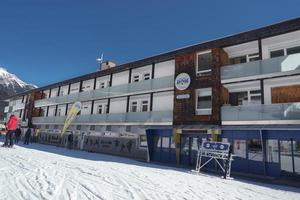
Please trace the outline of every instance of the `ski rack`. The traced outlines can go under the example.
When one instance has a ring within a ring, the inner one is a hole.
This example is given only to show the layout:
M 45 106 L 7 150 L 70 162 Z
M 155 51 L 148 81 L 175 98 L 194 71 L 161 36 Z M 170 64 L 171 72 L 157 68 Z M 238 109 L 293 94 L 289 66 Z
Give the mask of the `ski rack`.
M 194 172 L 199 173 L 202 168 L 210 162 L 214 160 L 215 160 L 219 167 L 220 167 L 224 174 L 224 179 L 226 179 L 226 177 L 230 177 L 231 167 L 232 157 L 230 147 L 230 143 L 214 142 L 203 142 L 201 146 L 198 150 L 196 168 L 197 169 L 193 170 Z M 202 164 L 202 157 L 210 158 L 206 161 L 206 162 Z M 223 166 L 220 162 L 220 160 L 223 160 Z

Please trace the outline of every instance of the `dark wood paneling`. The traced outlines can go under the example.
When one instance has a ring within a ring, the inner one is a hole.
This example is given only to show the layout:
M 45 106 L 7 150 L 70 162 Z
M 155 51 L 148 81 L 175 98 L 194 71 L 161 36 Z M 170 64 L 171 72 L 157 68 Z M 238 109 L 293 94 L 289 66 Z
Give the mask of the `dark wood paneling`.
M 300 85 L 290 85 L 292 86 L 287 86 L 275 87 L 271 89 L 272 103 L 285 103 L 296 102 L 300 102 Z

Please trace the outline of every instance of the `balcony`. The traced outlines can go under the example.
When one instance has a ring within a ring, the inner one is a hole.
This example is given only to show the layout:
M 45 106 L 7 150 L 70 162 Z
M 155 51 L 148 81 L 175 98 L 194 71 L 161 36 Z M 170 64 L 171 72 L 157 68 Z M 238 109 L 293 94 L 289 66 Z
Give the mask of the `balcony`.
M 262 105 L 264 104 L 259 105 L 239 106 L 222 106 L 222 125 L 249 125 L 253 124 L 253 125 L 257 124 L 261 125 L 278 124 L 300 124 L 300 103 L 289 103 L 285 104 L 276 104 Z
M 114 86 L 100 89 L 71 94 L 70 95 L 60 96 L 52 98 L 39 100 L 35 101 L 35 107 L 49 106 L 58 104 L 71 103 L 78 101 L 83 101 L 115 97 L 141 93 L 149 91 L 154 91 L 172 89 L 174 86 L 174 76 L 169 76 L 167 77 L 157 78 L 134 83 Z
M 25 104 L 23 103 L 19 103 L 17 104 L 12 107 L 12 111 L 14 111 L 21 110 L 25 108 Z
M 125 124 L 123 123 L 138 125 L 153 125 L 151 124 L 160 125 L 172 125 L 173 117 L 173 111 L 153 111 L 151 112 L 145 112 L 123 113 L 102 114 L 86 115 L 80 115 L 76 117 L 72 123 L 75 124 L 97 124 L 101 125 L 110 124 Z M 60 116 L 58 117 L 52 116 L 50 117 L 33 117 L 32 120 L 33 124 L 63 124 L 65 120 L 66 116 Z
M 256 79 L 268 76 L 276 76 L 276 72 L 279 75 L 295 73 L 300 73 L 300 53 L 297 54 L 290 55 L 267 59 L 257 61 L 246 63 L 231 65 L 221 67 L 221 78 L 222 82 L 226 82 L 230 79 L 237 79 L 242 78 L 242 80 L 252 79 L 254 75 Z

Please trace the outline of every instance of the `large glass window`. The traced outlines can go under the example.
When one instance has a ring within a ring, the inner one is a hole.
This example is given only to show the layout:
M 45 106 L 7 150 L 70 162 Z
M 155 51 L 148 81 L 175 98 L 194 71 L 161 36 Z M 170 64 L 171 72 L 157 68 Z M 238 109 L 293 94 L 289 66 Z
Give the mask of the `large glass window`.
M 291 147 L 291 141 L 280 141 L 280 160 L 281 170 L 288 172 L 293 172 L 292 154 Z
M 283 56 L 288 55 L 299 53 L 300 53 L 300 46 L 296 46 L 294 47 L 287 48 L 271 51 L 270 52 L 270 56 L 271 58 Z
M 282 48 L 281 50 L 277 50 L 273 51 L 270 52 L 270 57 L 272 58 L 277 57 L 284 56 L 284 51 Z
M 140 135 L 140 147 L 147 147 L 147 139 L 146 135 Z
M 286 52 L 287 50 L 287 55 L 298 53 L 300 53 L 300 46 L 296 46 L 298 47 L 287 48 L 287 49 Z
M 138 109 L 137 104 L 138 104 L 137 101 L 132 101 L 131 104 L 131 112 L 137 112 L 137 107 Z
M 170 144 L 170 137 L 162 137 L 162 147 L 165 148 L 169 148 Z
M 196 90 L 196 99 L 197 97 L 196 103 L 197 101 L 196 110 L 196 114 L 201 115 L 209 115 L 211 114 L 212 104 L 212 93 L 211 88 L 203 88 L 205 89 L 200 89 Z
M 278 140 L 267 140 L 266 143 L 266 150 L 267 162 L 278 163 L 279 161 L 279 153 L 278 144 Z
M 299 174 L 300 174 L 300 141 L 294 141 L 294 160 L 295 172 Z
M 233 144 L 234 150 L 233 148 L 233 153 L 236 157 L 245 158 L 246 158 L 246 140 L 234 140 L 234 146 Z
M 257 139 L 251 139 L 249 140 L 248 141 L 248 159 L 250 160 L 259 161 L 263 161 L 263 154 L 261 140 Z
M 142 101 L 141 110 L 143 112 L 148 112 L 149 102 L 148 100 L 144 100 Z
M 210 51 L 206 52 L 198 53 L 197 56 L 197 75 L 205 75 L 210 73 L 211 72 L 212 64 L 212 56 Z

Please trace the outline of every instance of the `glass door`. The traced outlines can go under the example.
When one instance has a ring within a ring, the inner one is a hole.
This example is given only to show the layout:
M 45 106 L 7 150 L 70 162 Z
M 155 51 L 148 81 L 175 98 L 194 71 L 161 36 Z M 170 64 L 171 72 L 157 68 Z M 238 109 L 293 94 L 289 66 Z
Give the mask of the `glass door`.
M 292 150 L 292 140 L 288 140 L 290 141 L 280 141 L 280 164 L 281 170 L 282 172 L 286 172 L 293 173 L 293 167 Z
M 300 140 L 296 141 L 293 141 L 293 150 L 294 166 L 294 170 L 296 174 L 300 175 Z

